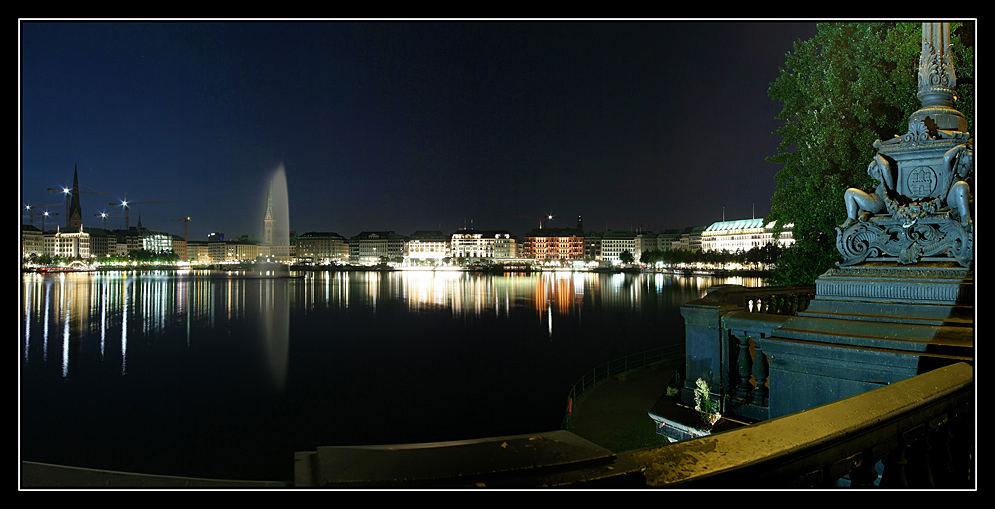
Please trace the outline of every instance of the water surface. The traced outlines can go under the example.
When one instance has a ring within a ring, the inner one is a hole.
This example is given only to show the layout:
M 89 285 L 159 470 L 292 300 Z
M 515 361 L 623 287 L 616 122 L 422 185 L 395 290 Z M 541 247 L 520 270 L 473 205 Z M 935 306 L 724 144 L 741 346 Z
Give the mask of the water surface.
M 683 341 L 682 303 L 701 297 L 708 286 L 726 283 L 760 286 L 759 278 L 684 277 L 660 274 L 559 273 L 490 275 L 456 272 L 309 272 L 297 279 L 252 279 L 220 271 L 126 271 L 23 276 L 20 318 L 20 447 L 22 460 L 159 474 L 242 479 L 292 480 L 293 452 L 325 445 L 372 444 L 452 440 L 553 430 L 559 428 L 569 387 L 591 367 L 626 354 Z

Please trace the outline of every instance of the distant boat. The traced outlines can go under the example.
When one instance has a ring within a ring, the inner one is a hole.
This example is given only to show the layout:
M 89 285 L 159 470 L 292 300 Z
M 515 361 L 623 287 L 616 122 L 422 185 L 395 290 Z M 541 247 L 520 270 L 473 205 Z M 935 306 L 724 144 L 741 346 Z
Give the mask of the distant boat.
M 55 266 L 39 267 L 37 271 L 43 273 L 79 272 L 85 272 L 92 271 L 93 268 L 79 261 L 75 261 L 66 266 Z
M 61 267 L 57 266 L 55 267 L 40 267 L 36 270 L 41 273 L 64 272 L 72 272 L 78 270 L 68 267 Z

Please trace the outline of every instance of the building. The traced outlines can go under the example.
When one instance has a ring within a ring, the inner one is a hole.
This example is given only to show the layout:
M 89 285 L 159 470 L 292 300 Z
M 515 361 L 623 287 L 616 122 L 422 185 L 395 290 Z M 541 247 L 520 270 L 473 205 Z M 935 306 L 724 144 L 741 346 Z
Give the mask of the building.
M 109 230 L 100 228 L 84 227 L 82 230 L 90 235 L 90 252 L 91 256 L 98 259 L 102 259 L 111 256 L 115 256 L 117 251 L 117 241 L 115 235 Z
M 338 233 L 332 232 L 307 232 L 297 236 L 293 245 L 296 251 L 295 258 L 300 263 L 320 264 L 339 263 L 347 263 L 349 259 L 349 241 Z
M 380 263 L 386 259 L 386 261 L 395 261 L 403 259 L 405 237 L 392 231 L 378 231 L 374 232 L 364 231 L 349 239 L 348 247 L 349 251 L 349 262 L 353 264 L 371 265 Z
M 521 257 L 536 260 L 542 262 L 557 261 L 568 262 L 584 260 L 584 233 L 578 228 L 537 228 L 530 231 L 523 239 L 521 253 Z
M 254 261 L 261 253 L 261 247 L 259 243 L 251 240 L 243 240 L 229 241 L 216 241 L 207 243 L 207 250 L 210 263 L 241 263 Z
M 187 253 L 187 260 L 196 263 L 209 263 L 211 260 L 208 248 L 208 242 L 204 241 L 187 241 L 186 245 Z
M 173 235 L 165 233 L 145 230 L 140 236 L 141 242 L 141 249 L 155 253 L 169 253 L 173 252 Z
M 206 242 L 209 261 L 212 263 L 222 263 L 228 260 L 228 246 L 230 242 L 223 240 L 221 236 L 217 236 L 213 237 L 209 236 L 209 240 Z
M 91 258 L 89 244 L 91 236 L 80 227 L 79 232 L 62 232 L 58 229 L 51 237 L 51 255 L 56 257 L 65 258 Z
M 516 258 L 518 253 L 516 239 L 507 230 L 487 230 L 461 229 L 451 235 L 450 247 L 452 258 L 481 259 L 501 259 Z
M 701 241 L 702 251 L 718 251 L 739 252 L 761 247 L 769 243 L 775 242 L 773 234 L 775 222 L 767 222 L 762 218 L 727 221 L 715 222 L 704 230 L 701 235 Z M 793 245 L 794 241 L 791 232 L 793 225 L 789 224 L 785 227 L 776 242 L 782 247 Z
M 450 239 L 440 231 L 416 231 L 407 238 L 405 246 L 405 258 L 409 263 L 418 264 L 424 264 L 426 263 L 437 264 L 441 263 L 444 258 L 450 257 Z
M 584 260 L 590 262 L 600 262 L 602 258 L 601 252 L 602 236 L 603 234 L 599 232 L 587 232 L 584 236 Z
M 669 250 L 674 249 L 674 243 L 680 241 L 681 235 L 681 229 L 666 229 L 657 234 L 657 240 L 660 250 Z
M 228 257 L 226 261 L 242 263 L 254 261 L 262 252 L 261 247 L 258 242 L 246 240 L 238 240 L 240 241 L 231 242 L 228 247 Z
M 21 241 L 22 257 L 27 257 L 33 255 L 43 255 L 45 252 L 44 247 L 43 236 L 41 230 L 31 225 L 22 225 L 21 234 L 22 232 Z
M 673 250 L 686 250 L 700 252 L 702 244 L 701 239 L 702 233 L 708 226 L 690 226 L 681 230 L 678 236 L 674 239 L 670 240 L 669 245 L 661 242 L 661 248 Z
M 634 249 L 633 253 L 635 262 L 641 261 L 643 253 L 660 249 L 659 238 L 658 234 L 651 232 L 640 232 L 635 235 Z
M 633 259 L 636 259 L 636 233 L 632 231 L 620 231 L 608 230 L 602 234 L 601 243 L 601 261 L 610 263 L 616 265 L 621 263 L 620 256 L 622 252 L 627 252 L 633 255 Z
M 188 260 L 187 245 L 187 241 L 182 237 L 178 235 L 171 235 L 172 245 L 171 247 L 173 252 L 177 254 L 179 260 L 184 261 Z

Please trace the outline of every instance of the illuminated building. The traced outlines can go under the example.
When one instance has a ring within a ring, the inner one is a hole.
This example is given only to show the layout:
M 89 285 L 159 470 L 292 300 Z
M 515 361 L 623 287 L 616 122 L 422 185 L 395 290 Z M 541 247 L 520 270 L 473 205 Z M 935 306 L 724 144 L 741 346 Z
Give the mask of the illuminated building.
M 294 245 L 296 249 L 296 259 L 304 263 L 324 264 L 331 263 L 344 263 L 349 261 L 349 241 L 342 236 L 334 232 L 308 232 L 297 236 Z
M 187 259 L 192 262 L 198 262 L 203 263 L 211 261 L 209 254 L 208 245 L 206 241 L 192 241 L 187 241 Z
M 465 229 L 461 229 L 451 235 L 450 249 L 453 258 L 482 259 L 499 259 L 516 258 L 518 250 L 516 240 L 507 230 L 493 230 L 489 231 Z
M 450 251 L 450 246 L 449 239 L 440 231 L 416 231 L 409 236 L 405 244 L 405 256 L 408 261 L 414 263 L 434 262 L 438 263 L 444 258 L 449 257 Z
M 172 235 L 160 232 L 148 231 L 143 231 L 139 237 L 141 242 L 141 249 L 155 253 L 164 253 L 173 252 L 173 240 Z
M 746 251 L 774 242 L 773 232 L 774 222 L 765 222 L 763 218 L 715 222 L 704 230 L 701 235 L 702 251 L 726 251 L 731 252 Z M 795 243 L 791 233 L 793 225 L 789 224 L 784 229 L 776 242 L 782 247 L 787 247 Z
M 403 258 L 405 238 L 391 231 L 380 231 L 376 232 L 363 232 L 349 239 L 348 247 L 349 251 L 349 262 L 355 264 L 376 264 L 381 262 L 383 258 L 392 261 Z
M 258 243 L 250 241 L 239 240 L 229 244 L 228 251 L 228 261 L 242 262 L 255 260 L 261 253 L 260 246 Z
M 171 248 L 173 252 L 177 254 L 180 260 L 188 260 L 187 247 L 187 241 L 183 237 L 176 235 L 171 235 L 172 244 Z
M 209 236 L 209 240 L 207 242 L 208 255 L 210 262 L 215 263 L 225 262 L 228 258 L 228 242 L 224 241 L 222 235 L 217 235 L 213 236 Z
M 211 263 L 238 263 L 252 261 L 256 259 L 261 253 L 261 247 L 257 242 L 246 240 L 240 240 L 236 241 L 216 241 L 207 243 L 208 257 Z
M 24 258 L 33 254 L 40 255 L 44 254 L 44 245 L 42 233 L 38 228 L 31 225 L 22 225 L 22 235 L 21 239 L 22 245 L 22 255 Z
M 88 258 L 91 256 L 89 247 L 90 235 L 84 232 L 80 226 L 80 232 L 64 233 L 58 230 L 51 238 L 51 255 L 63 258 Z
M 621 263 L 620 254 L 627 251 L 636 259 L 636 233 L 632 231 L 620 231 L 608 230 L 602 235 L 601 246 L 601 260 L 613 264 L 617 264 Z
M 556 260 L 567 261 L 582 260 L 584 256 L 584 235 L 581 230 L 574 228 L 537 228 L 530 231 L 525 237 L 522 244 L 522 257 L 542 261 L 549 261 Z

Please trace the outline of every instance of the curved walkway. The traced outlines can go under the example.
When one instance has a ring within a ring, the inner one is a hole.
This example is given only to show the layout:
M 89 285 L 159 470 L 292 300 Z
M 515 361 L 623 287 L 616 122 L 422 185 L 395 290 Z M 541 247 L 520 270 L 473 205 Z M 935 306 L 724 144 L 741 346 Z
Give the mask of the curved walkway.
M 667 386 L 678 366 L 675 362 L 665 361 L 612 377 L 587 391 L 574 404 L 573 414 L 567 423 L 566 429 L 594 443 L 617 453 L 624 451 L 669 444 L 667 438 L 656 433 L 654 421 L 647 415 L 660 397 L 665 395 Z

